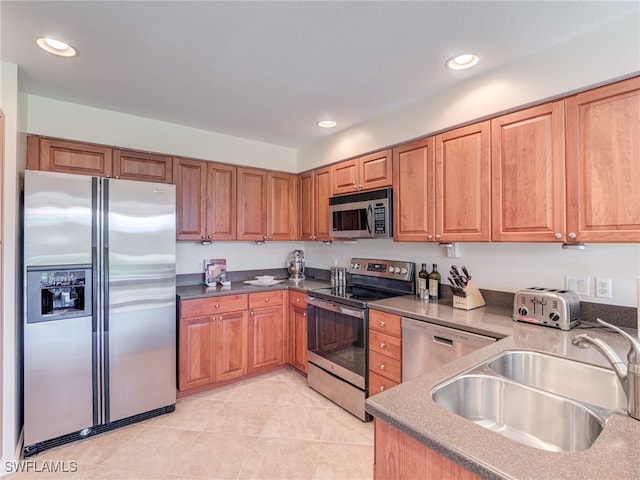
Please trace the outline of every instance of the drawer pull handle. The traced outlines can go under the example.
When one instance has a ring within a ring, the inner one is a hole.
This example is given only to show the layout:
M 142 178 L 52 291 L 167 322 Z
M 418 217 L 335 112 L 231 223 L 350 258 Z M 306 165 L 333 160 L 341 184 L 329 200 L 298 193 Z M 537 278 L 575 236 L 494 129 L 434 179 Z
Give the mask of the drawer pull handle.
M 380 327 L 383 327 L 387 324 L 383 321 L 380 321 L 379 324 Z
M 386 366 L 385 364 L 380 364 L 379 369 L 381 370 L 385 370 Z
M 386 344 L 383 342 L 382 341 L 379 345 L 380 348 L 382 349 L 386 348 Z

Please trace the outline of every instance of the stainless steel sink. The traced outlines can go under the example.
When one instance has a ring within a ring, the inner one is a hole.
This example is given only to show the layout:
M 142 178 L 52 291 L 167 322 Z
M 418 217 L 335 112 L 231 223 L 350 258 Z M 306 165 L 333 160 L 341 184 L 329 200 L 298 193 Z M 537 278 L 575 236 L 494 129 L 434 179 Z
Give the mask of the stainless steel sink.
M 553 452 L 576 452 L 588 449 L 598 437 L 604 427 L 604 420 L 589 408 L 574 401 L 511 381 L 507 379 L 491 375 L 466 373 L 458 376 L 434 388 L 432 392 L 432 398 L 438 405 L 455 414 L 470 420 L 481 426 L 526 445 Z
M 582 402 L 608 409 L 626 408 L 626 396 L 622 386 L 613 370 L 566 359 L 533 351 L 508 351 L 495 358 L 487 363 L 488 368 L 502 376 L 513 380 L 519 383 L 564 396 Z

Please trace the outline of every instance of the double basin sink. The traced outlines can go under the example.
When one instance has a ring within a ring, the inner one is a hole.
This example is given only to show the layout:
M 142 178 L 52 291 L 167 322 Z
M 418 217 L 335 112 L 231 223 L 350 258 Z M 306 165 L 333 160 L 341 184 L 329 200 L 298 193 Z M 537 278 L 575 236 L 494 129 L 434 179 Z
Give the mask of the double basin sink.
M 626 395 L 613 370 L 533 351 L 517 350 L 504 352 L 432 388 L 431 395 L 436 404 L 449 411 L 497 433 L 526 445 L 551 452 L 574 452 L 586 450 L 592 445 L 601 433 L 608 418 L 616 409 L 625 409 Z

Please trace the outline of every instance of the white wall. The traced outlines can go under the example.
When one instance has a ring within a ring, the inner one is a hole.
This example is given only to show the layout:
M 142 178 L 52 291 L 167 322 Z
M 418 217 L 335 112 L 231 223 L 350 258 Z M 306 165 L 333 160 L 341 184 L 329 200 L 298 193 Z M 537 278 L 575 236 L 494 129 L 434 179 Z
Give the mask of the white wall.
M 465 82 L 398 109 L 387 114 L 338 133 L 322 141 L 300 149 L 298 153 L 298 171 L 302 172 L 310 169 L 416 138 L 485 116 L 527 104 L 640 71 L 640 18 L 634 14 L 611 24 L 505 66 L 474 77 Z
M 21 132 L 24 126 L 20 121 L 25 115 L 24 105 L 18 94 L 18 68 L 14 65 L 0 62 L 0 105 L 5 117 L 4 145 L 3 196 L 3 248 L 2 283 L 3 287 L 2 298 L 2 433 L 2 460 L 1 475 L 6 461 L 13 460 L 21 427 L 17 419 L 20 414 L 18 382 L 21 374 L 17 370 L 18 364 L 19 346 L 17 325 L 21 318 L 19 301 L 21 286 L 18 282 L 20 278 L 18 266 L 19 224 L 19 202 L 21 174 L 24 170 L 25 148 Z
M 418 264 L 427 263 L 430 271 L 433 263 L 437 264 L 444 283 L 451 265 L 466 266 L 481 289 L 514 292 L 520 289 L 535 286 L 554 288 L 565 288 L 565 274 L 590 277 L 590 297 L 580 297 L 585 301 L 634 307 L 638 305 L 636 280 L 640 275 L 640 246 L 636 244 L 589 244 L 586 250 L 563 250 L 560 244 L 526 243 L 468 243 L 460 244 L 461 257 L 457 258 L 446 258 L 446 250 L 433 243 L 399 243 L 384 239 L 367 239 L 354 242 L 335 242 L 328 246 L 318 242 L 304 242 L 306 266 L 321 268 L 328 268 L 336 257 L 339 266 L 348 266 L 351 257 L 361 257 L 411 261 Z M 594 298 L 594 280 L 596 276 L 612 278 L 612 299 Z
M 130 148 L 228 163 L 293 172 L 297 171 L 296 151 L 290 148 L 197 129 L 132 115 L 90 107 L 32 95 L 28 95 L 28 133 Z

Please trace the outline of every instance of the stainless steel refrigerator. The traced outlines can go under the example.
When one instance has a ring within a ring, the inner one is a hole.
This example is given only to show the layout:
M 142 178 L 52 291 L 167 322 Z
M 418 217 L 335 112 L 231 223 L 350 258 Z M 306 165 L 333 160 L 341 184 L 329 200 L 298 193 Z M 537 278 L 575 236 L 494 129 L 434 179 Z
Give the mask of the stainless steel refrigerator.
M 174 410 L 176 400 L 175 213 L 175 187 L 171 185 L 26 170 L 24 204 L 24 260 L 25 276 L 24 355 L 24 452 L 27 456 L 54 446 Z

